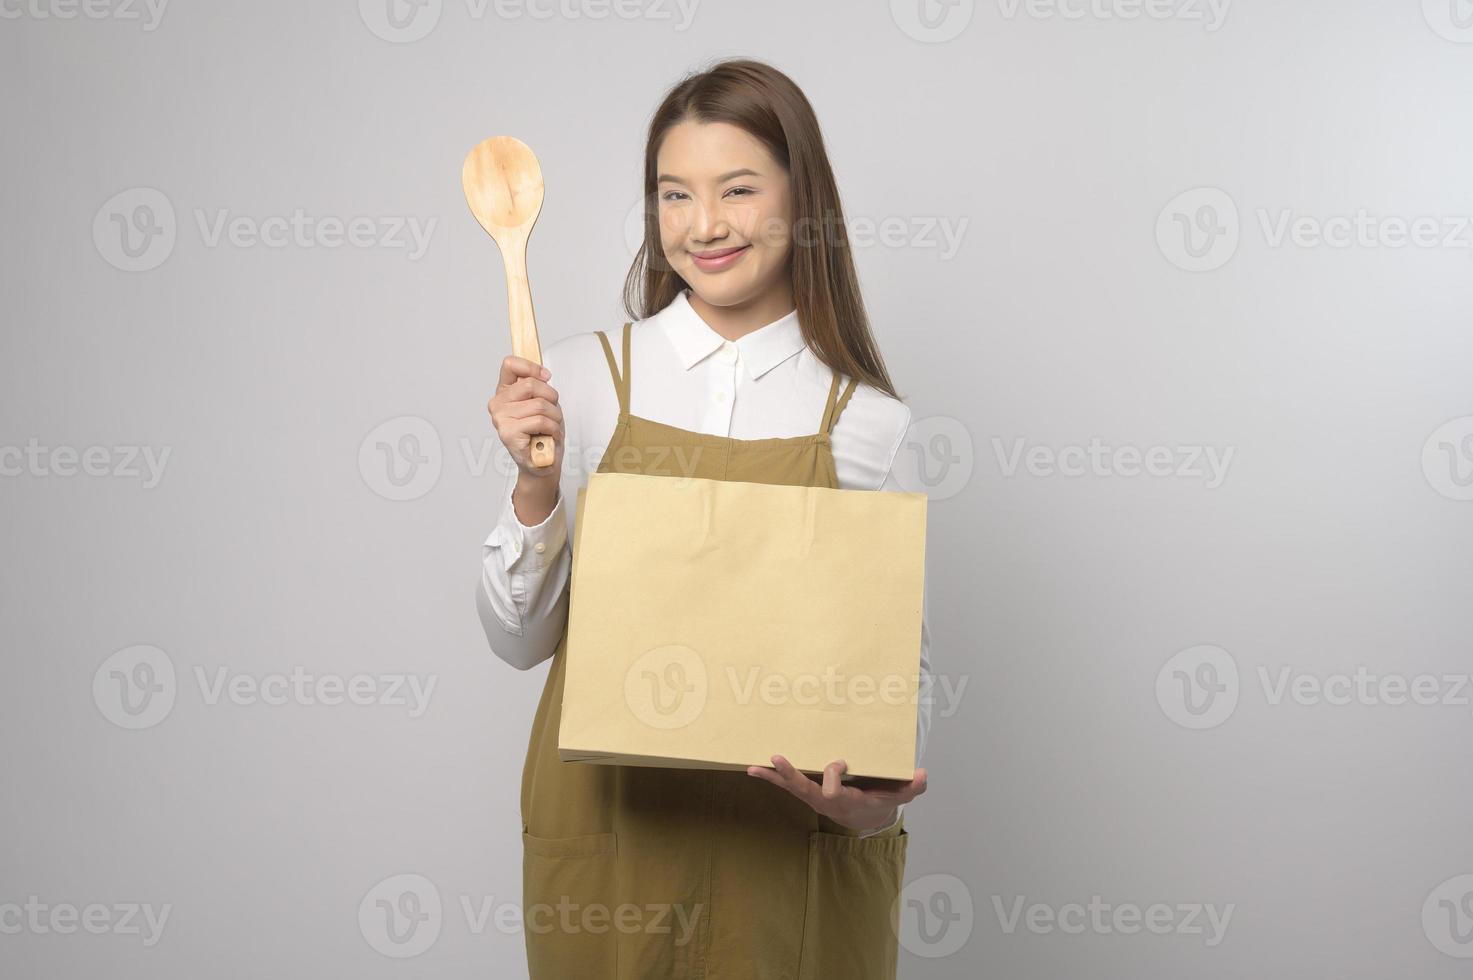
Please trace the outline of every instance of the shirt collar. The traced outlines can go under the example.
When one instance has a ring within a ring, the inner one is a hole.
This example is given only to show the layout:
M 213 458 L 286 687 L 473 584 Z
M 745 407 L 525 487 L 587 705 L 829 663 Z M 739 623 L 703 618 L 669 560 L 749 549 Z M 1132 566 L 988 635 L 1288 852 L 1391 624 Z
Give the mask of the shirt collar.
M 772 368 L 802 350 L 805 345 L 796 309 L 783 317 L 750 332 L 733 342 L 738 349 L 740 362 L 745 364 L 748 375 L 755 380 Z M 669 305 L 658 314 L 666 334 L 673 346 L 682 367 L 687 370 L 722 347 L 726 340 L 707 324 L 689 303 L 688 287 L 679 292 Z

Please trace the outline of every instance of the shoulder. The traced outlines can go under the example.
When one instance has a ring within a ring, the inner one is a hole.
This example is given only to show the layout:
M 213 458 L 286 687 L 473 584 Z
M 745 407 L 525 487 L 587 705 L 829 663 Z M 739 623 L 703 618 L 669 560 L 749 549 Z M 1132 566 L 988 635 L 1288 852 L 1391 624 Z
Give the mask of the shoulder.
M 607 340 L 609 350 L 618 364 L 622 358 L 622 334 L 624 325 L 622 321 L 604 329 L 584 331 L 561 338 L 543 348 L 542 357 L 544 365 L 556 375 L 560 366 L 564 369 L 565 375 L 569 372 L 579 377 L 591 371 L 602 377 L 608 377 L 608 361 L 600 334 Z M 654 317 L 631 322 L 631 345 L 641 345 L 655 333 Z
M 890 471 L 911 423 L 912 409 L 901 400 L 861 380 L 857 385 L 832 430 L 831 445 L 842 484 L 864 489 L 880 489 Z M 822 386 L 825 398 L 832 382 L 833 371 L 805 350 L 805 359 L 809 361 L 806 372 L 813 383 Z M 851 382 L 850 376 L 840 375 L 839 397 Z
M 544 347 L 542 353 L 543 364 L 557 377 L 560 368 L 565 372 L 586 373 L 591 367 L 602 367 L 607 370 L 598 331 L 591 330 L 564 337 Z M 619 326 L 607 331 L 616 356 L 619 350 Z

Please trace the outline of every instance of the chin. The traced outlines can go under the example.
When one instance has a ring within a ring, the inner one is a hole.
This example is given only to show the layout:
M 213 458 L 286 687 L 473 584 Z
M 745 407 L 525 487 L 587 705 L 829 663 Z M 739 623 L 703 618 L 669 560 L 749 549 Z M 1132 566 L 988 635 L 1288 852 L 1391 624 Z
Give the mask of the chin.
M 763 281 L 746 270 L 715 274 L 708 274 L 692 267 L 680 272 L 681 276 L 697 295 L 711 305 L 723 307 L 738 305 L 760 291 L 757 284 Z

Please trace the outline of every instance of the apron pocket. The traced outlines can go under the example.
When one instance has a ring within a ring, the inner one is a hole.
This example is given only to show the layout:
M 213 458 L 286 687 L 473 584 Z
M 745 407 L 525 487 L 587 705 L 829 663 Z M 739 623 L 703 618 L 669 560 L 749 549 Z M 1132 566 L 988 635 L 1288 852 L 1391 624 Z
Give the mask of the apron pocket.
M 539 838 L 523 832 L 523 919 L 529 970 L 531 980 L 564 980 L 576 977 L 591 980 L 611 980 L 615 977 L 617 944 L 613 922 L 616 834 L 604 833 L 564 838 Z
M 904 875 L 908 834 L 902 827 L 898 834 L 861 837 L 817 831 L 809 835 L 807 898 L 805 906 L 799 980 L 895 980 L 898 954 L 898 901 Z

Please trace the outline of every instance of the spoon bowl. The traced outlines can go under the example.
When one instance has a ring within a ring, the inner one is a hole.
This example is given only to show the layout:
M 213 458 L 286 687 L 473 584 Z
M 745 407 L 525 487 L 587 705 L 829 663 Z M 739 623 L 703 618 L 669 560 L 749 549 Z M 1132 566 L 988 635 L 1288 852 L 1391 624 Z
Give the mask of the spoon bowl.
M 462 188 L 473 216 L 499 247 L 506 274 L 513 355 L 541 364 L 541 355 L 526 265 L 527 243 L 544 201 L 544 186 L 540 164 L 528 145 L 511 136 L 494 136 L 479 143 L 467 154 L 462 167 Z M 538 435 L 532 438 L 530 455 L 533 466 L 542 467 L 553 464 L 556 450 L 552 436 Z

